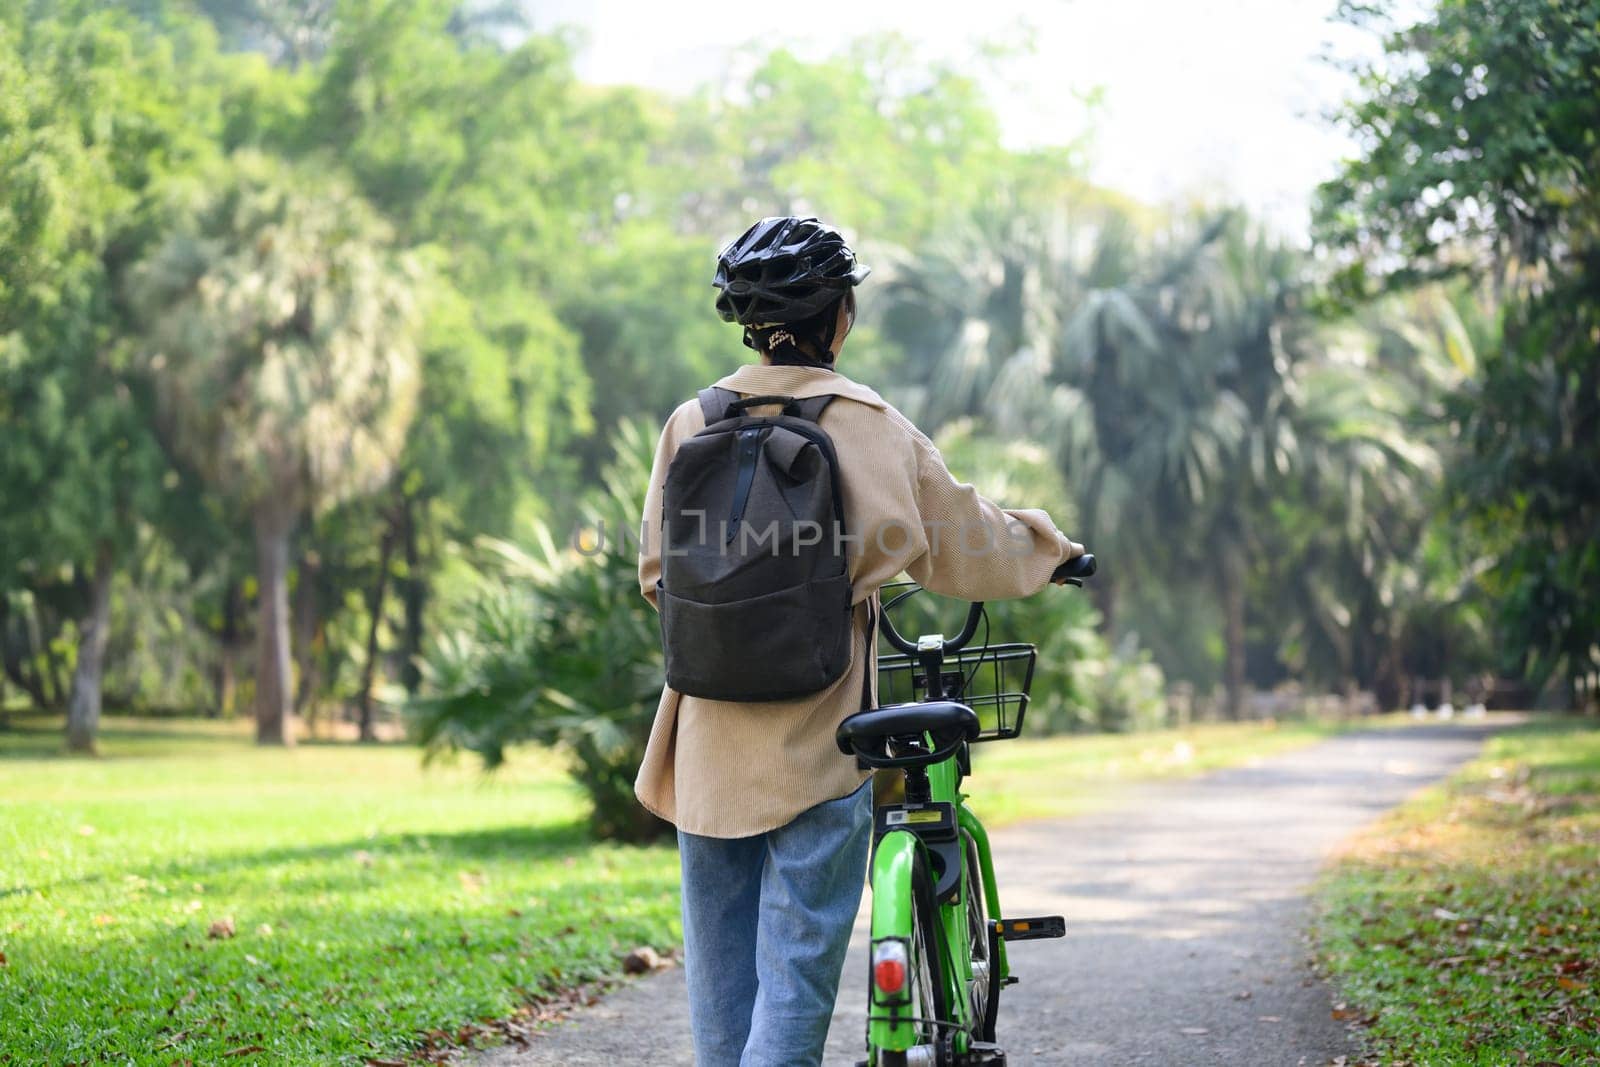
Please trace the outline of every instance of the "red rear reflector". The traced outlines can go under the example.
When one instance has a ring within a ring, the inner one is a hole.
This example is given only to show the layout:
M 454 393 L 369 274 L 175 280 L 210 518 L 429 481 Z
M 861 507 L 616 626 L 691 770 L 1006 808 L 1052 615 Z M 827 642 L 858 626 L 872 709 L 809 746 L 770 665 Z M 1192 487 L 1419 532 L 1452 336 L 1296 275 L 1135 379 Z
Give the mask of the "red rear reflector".
M 901 960 L 891 958 L 878 961 L 874 967 L 874 982 L 879 990 L 887 994 L 899 993 L 904 987 L 906 975 L 906 966 Z

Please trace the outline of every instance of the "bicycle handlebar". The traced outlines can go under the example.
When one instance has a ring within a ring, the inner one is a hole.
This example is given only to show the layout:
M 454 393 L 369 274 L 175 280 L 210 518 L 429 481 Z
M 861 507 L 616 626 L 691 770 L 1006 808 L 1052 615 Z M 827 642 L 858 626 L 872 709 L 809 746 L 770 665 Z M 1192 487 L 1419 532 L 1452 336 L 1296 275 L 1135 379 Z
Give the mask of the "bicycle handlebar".
M 1094 554 L 1085 553 L 1058 566 L 1052 574 L 1051 583 L 1070 584 L 1082 587 L 1083 581 L 1097 572 L 1097 563 Z M 975 634 L 984 609 L 984 602 L 971 602 L 964 625 L 957 637 L 942 643 L 942 650 L 946 655 L 959 651 L 967 645 Z M 896 630 L 886 610 L 880 612 L 879 630 L 892 647 L 905 654 L 914 655 L 919 651 L 916 643 L 908 640 Z
M 1062 582 L 1081 586 L 1083 579 L 1093 576 L 1097 571 L 1096 556 L 1087 552 L 1063 563 L 1052 574 L 1052 582 Z

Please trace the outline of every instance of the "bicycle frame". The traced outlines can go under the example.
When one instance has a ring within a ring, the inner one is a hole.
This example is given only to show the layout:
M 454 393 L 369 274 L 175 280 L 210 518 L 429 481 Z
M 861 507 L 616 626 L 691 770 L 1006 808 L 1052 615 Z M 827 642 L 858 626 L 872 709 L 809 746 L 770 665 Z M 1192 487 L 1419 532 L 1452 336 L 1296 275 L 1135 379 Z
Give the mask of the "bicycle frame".
M 976 1017 L 967 992 L 973 976 L 967 916 L 967 892 L 982 891 L 989 916 L 1001 915 L 997 886 L 987 833 L 959 790 L 960 774 L 957 757 L 927 767 L 930 801 L 954 806 L 958 829 L 971 839 L 980 869 L 976 872 L 966 870 L 966 847 L 957 850 L 963 870 L 954 897 L 937 905 L 938 927 L 936 938 L 940 959 L 933 969 L 944 986 L 942 999 L 954 1031 L 952 1044 L 956 1053 L 964 1053 L 974 1036 L 980 1034 L 984 1020 Z M 916 935 L 913 918 L 914 874 L 919 852 L 930 876 L 934 869 L 931 853 L 920 837 L 910 829 L 886 831 L 877 842 L 871 869 L 873 943 L 893 937 L 910 942 Z M 869 978 L 870 1006 L 868 1033 L 869 1049 L 877 1051 L 905 1051 L 916 1045 L 920 1035 L 907 998 L 888 1001 Z M 1001 984 L 1009 974 L 1003 943 L 992 962 L 992 983 Z

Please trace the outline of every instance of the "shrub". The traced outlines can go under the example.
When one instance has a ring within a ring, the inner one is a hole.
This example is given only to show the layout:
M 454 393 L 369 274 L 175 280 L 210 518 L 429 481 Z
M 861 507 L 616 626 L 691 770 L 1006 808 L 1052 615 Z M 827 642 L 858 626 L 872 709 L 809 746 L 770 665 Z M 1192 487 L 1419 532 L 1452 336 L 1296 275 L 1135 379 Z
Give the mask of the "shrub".
M 592 825 L 597 836 L 628 841 L 647 840 L 671 829 L 640 806 L 632 791 L 662 684 L 663 670 L 656 613 L 638 593 L 635 542 L 618 536 L 601 537 L 591 552 L 561 545 L 543 528 L 534 553 L 500 541 L 483 541 L 491 556 L 485 582 L 462 627 L 440 638 L 424 658 L 424 694 L 408 704 L 408 715 L 430 756 L 455 749 L 475 752 L 489 769 L 503 763 L 508 746 L 528 742 L 559 746 L 571 755 L 573 773 L 593 802 Z M 604 475 L 604 488 L 583 509 L 592 521 L 606 515 L 606 534 L 616 534 L 615 514 L 638 516 L 648 475 L 650 441 L 641 427 L 626 424 L 619 434 L 619 456 Z

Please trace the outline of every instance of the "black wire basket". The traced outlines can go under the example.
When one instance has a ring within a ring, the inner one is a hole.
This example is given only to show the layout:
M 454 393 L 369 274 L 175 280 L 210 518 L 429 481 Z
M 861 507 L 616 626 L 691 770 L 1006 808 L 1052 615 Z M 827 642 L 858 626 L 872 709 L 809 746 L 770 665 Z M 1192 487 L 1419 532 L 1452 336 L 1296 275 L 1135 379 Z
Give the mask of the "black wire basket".
M 969 705 L 979 716 L 981 731 L 978 741 L 1013 739 L 1020 734 L 1026 712 L 1037 653 L 1034 645 L 1013 643 L 969 647 L 943 657 L 943 698 Z M 881 654 L 878 660 L 879 706 L 926 700 L 928 690 L 927 672 L 917 657 L 901 653 Z

